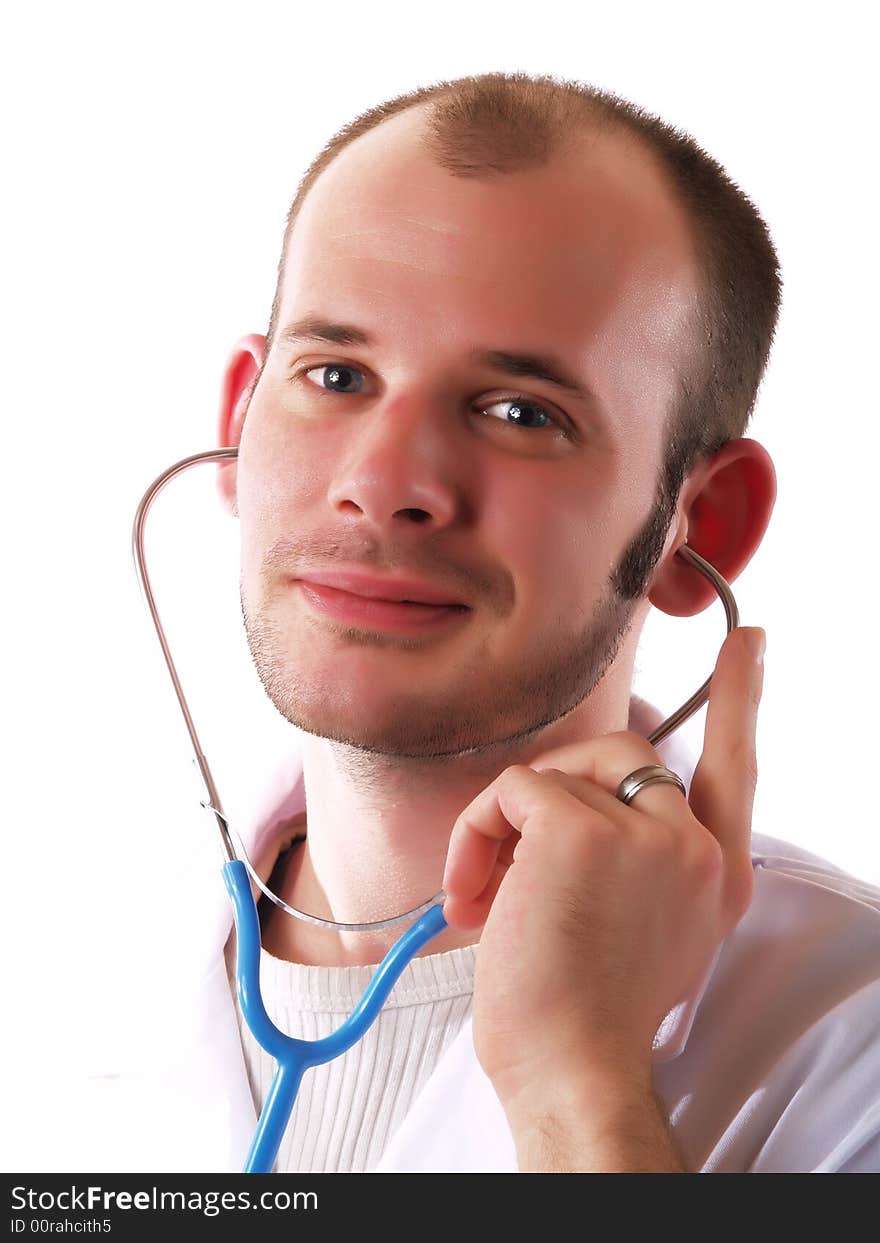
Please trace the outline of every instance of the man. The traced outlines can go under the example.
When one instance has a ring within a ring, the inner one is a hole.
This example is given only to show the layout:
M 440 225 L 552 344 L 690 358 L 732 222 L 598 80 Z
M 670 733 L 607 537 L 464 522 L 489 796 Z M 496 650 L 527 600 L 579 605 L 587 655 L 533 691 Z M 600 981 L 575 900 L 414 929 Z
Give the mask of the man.
M 220 493 L 241 525 L 241 599 L 250 650 L 271 703 L 302 733 L 295 761 L 258 827 L 259 868 L 289 905 L 329 920 L 385 920 L 445 889 L 448 930 L 427 946 L 397 987 L 414 995 L 382 1015 L 362 1046 L 304 1081 L 277 1169 L 500 1169 L 578 1171 L 869 1168 L 880 1159 L 879 1127 L 856 1115 L 875 1056 L 857 1042 L 835 1055 L 833 1034 L 880 1019 L 880 896 L 864 887 L 858 902 L 836 869 L 769 838 L 750 844 L 761 631 L 740 629 L 724 643 L 713 678 L 704 753 L 685 785 L 651 784 L 626 805 L 614 796 L 626 774 L 674 754 L 644 738 L 661 717 L 630 696 L 638 638 L 650 607 L 688 618 L 714 602 L 712 586 L 675 554 L 685 541 L 734 582 L 761 543 L 775 500 L 775 474 L 767 451 L 742 435 L 769 352 L 780 296 L 775 254 L 757 211 L 692 141 L 600 92 L 518 75 L 485 75 L 391 100 L 336 137 L 304 181 L 290 217 L 268 337 L 246 336 L 234 350 L 225 377 L 218 443 L 239 446 L 238 462 L 221 470 Z M 333 1028 L 402 929 L 337 935 L 261 905 L 267 1006 L 282 1028 L 313 1037 Z M 240 1021 L 241 1048 L 215 1008 L 200 1019 L 202 1047 L 246 1067 L 255 1111 L 263 1106 L 272 1070 Z M 785 1124 L 786 1110 L 800 1111 L 801 1149 Z M 846 1067 L 856 1080 L 827 1087 Z M 789 922 L 772 928 L 773 904 Z

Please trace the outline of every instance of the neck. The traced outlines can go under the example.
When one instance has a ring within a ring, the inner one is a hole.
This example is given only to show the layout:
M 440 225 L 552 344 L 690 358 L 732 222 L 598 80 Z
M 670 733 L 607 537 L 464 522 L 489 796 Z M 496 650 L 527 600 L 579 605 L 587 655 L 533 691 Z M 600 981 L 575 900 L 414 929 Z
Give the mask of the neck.
M 428 760 L 417 760 L 366 752 L 311 735 L 302 735 L 302 753 L 307 809 L 307 837 L 291 854 L 278 894 L 289 904 L 317 916 L 343 922 L 364 922 L 388 919 L 420 905 L 440 892 L 450 835 L 454 822 L 467 805 L 509 765 L 529 763 L 551 748 L 629 728 L 631 669 L 604 680 L 583 703 L 565 717 L 524 740 L 473 753 Z M 377 964 L 405 930 L 406 924 L 375 932 L 337 932 L 304 923 L 274 908 L 264 929 L 264 947 L 277 957 L 311 965 L 344 966 Z M 460 932 L 449 928 L 430 942 L 420 953 L 435 954 L 478 942 L 481 931 Z

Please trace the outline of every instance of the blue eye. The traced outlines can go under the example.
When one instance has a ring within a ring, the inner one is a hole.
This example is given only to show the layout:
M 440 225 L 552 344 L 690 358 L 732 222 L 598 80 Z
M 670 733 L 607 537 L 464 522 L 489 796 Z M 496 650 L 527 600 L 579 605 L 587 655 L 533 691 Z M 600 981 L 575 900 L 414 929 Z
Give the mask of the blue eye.
M 559 427 L 558 423 L 537 403 L 524 397 L 502 398 L 482 408 L 485 413 L 497 406 L 505 406 L 509 407 L 507 414 L 509 425 L 526 429 L 535 429 L 539 430 L 548 427 Z M 535 422 L 536 418 L 542 421 Z
M 362 382 L 357 384 L 354 388 L 348 386 L 352 383 L 352 376 L 363 376 L 358 369 L 345 365 L 331 364 L 317 366 L 304 370 L 302 374 L 307 375 L 315 371 L 326 373 L 326 383 L 331 386 L 327 391 L 341 393 L 349 393 L 361 391 Z

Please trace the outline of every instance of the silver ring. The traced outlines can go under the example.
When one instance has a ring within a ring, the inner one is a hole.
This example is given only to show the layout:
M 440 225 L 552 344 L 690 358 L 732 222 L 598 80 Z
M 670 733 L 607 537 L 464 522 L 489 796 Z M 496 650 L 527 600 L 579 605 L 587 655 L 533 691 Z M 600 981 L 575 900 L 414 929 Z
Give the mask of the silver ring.
M 620 783 L 614 795 L 625 804 L 629 804 L 642 787 L 659 782 L 675 784 L 680 790 L 682 794 L 686 796 L 686 789 L 680 777 L 670 769 L 660 765 L 648 765 L 635 770 L 626 776 Z

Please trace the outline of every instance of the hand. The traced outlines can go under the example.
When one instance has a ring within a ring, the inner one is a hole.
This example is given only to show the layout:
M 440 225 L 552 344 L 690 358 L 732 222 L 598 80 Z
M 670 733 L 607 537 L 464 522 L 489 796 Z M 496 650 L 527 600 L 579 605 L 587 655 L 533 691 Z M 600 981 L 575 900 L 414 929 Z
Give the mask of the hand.
M 757 773 L 755 749 L 757 711 L 763 684 L 763 665 L 753 657 L 749 642 L 758 632 L 739 628 L 727 635 L 711 681 L 703 748 L 687 798 L 673 784 L 659 783 L 643 788 L 628 806 L 614 796 L 621 779 L 635 769 L 664 761 L 644 737 L 626 730 L 546 752 L 528 764 L 508 767 L 464 809 L 452 829 L 444 878 L 444 914 L 451 928 L 483 928 L 479 945 L 473 1007 L 474 1041 L 478 1059 L 504 1104 L 553 1075 L 556 1082 L 650 1082 L 653 1039 L 665 1015 L 699 985 L 719 944 L 747 912 L 754 891 L 749 838 Z

